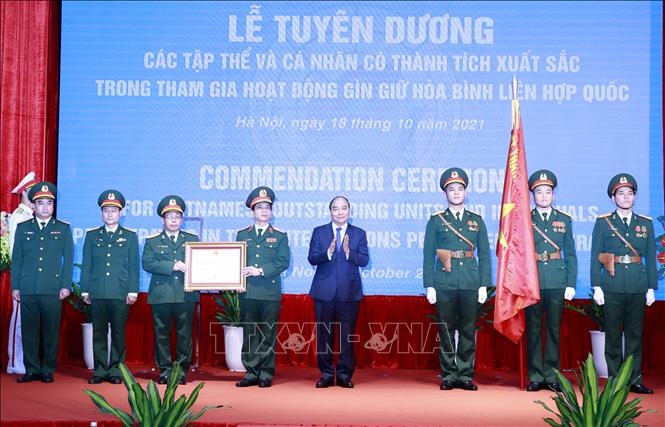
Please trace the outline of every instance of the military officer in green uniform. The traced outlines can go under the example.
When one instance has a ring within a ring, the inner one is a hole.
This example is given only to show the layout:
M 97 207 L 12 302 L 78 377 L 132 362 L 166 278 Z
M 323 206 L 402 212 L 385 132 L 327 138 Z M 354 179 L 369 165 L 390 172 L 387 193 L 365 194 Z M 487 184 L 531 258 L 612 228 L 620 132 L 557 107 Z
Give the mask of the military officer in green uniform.
M 125 199 L 121 192 L 114 190 L 107 190 L 102 192 L 98 198 L 103 225 L 88 231 L 84 239 L 80 284 L 82 295 L 85 303 L 91 304 L 91 314 L 93 326 L 93 345 L 94 367 L 93 376 L 88 380 L 88 384 L 98 384 L 106 380 L 113 384 L 122 384 L 119 363 L 125 363 L 126 349 L 125 329 L 130 306 L 136 302 L 139 289 L 139 263 L 138 240 L 136 233 L 119 225 L 122 210 L 125 205 Z M 111 329 L 111 345 L 109 358 L 108 337 L 109 324 Z
M 142 256 L 142 265 L 144 270 L 152 275 L 149 287 L 148 303 L 151 304 L 155 340 L 154 347 L 156 362 L 160 371 L 158 384 L 166 384 L 170 375 L 179 375 L 179 384 L 186 384 L 186 373 L 191 364 L 193 348 L 193 338 L 192 329 L 195 307 L 195 303 L 199 301 L 199 292 L 184 292 L 184 282 L 187 266 L 185 262 L 185 243 L 190 242 L 198 242 L 199 238 L 195 235 L 181 230 L 186 205 L 183 199 L 176 195 L 170 195 L 163 198 L 158 205 L 157 212 L 163 219 L 164 231 L 146 239 Z M 172 356 L 170 342 L 172 323 L 175 322 L 176 338 L 176 360 L 180 361 L 181 372 L 172 373 Z
M 650 306 L 655 300 L 654 291 L 657 287 L 657 272 L 654 230 L 651 218 L 632 212 L 637 190 L 637 183 L 634 177 L 627 173 L 621 173 L 614 176 L 609 182 L 607 193 L 616 205 L 616 211 L 598 216 L 595 223 L 592 236 L 591 259 L 591 284 L 594 290 L 593 297 L 597 304 L 604 305 L 605 353 L 609 376 L 616 376 L 625 357 L 632 354 L 634 362 L 631 374 L 631 391 L 640 394 L 652 394 L 654 391 L 642 384 L 642 337 L 644 318 L 644 305 Z M 625 338 L 625 355 L 622 355 L 622 332 Z
M 243 273 L 247 278 L 247 291 L 240 296 L 243 331 L 242 361 L 247 371 L 244 377 L 236 383 L 237 388 L 257 385 L 261 387 L 270 387 L 275 373 L 276 354 L 275 349 L 277 334 L 277 324 L 279 317 L 281 298 L 281 275 L 290 265 L 290 250 L 287 234 L 273 227 L 270 223 L 275 195 L 272 189 L 263 186 L 255 189 L 250 193 L 246 201 L 246 206 L 251 209 L 254 220 L 253 224 L 237 233 L 236 240 L 247 242 L 247 260 Z
M 575 295 L 577 268 L 577 259 L 571 219 L 568 215 L 552 207 L 557 180 L 553 172 L 544 169 L 534 172 L 529 179 L 529 186 L 536 207 L 531 211 L 540 290 L 540 302 L 526 308 L 527 359 L 529 380 L 526 390 L 531 392 L 547 388 L 557 391 L 561 391 L 560 385 L 556 379 L 555 369 L 559 370 L 560 342 L 560 323 L 562 315 L 564 299 L 572 300 Z M 543 354 L 543 325 L 545 330 L 545 349 Z
M 427 292 L 427 300 L 432 304 L 436 304 L 439 321 L 441 383 L 440 390 L 447 390 L 455 388 L 472 391 L 478 390 L 473 382 L 475 351 L 476 316 L 479 304 L 484 303 L 487 298 L 487 286 L 491 285 L 490 256 L 487 229 L 481 216 L 465 209 L 464 205 L 468 183 L 468 177 L 464 170 L 454 167 L 448 169 L 441 175 L 440 186 L 447 198 L 448 208 L 432 215 L 427 224 L 424 240 L 423 261 L 423 282 Z M 458 330 L 459 342 L 456 349 L 454 343 L 454 331 Z
M 56 186 L 49 182 L 43 181 L 35 184 L 29 191 L 29 198 L 34 204 L 35 217 L 17 226 L 12 255 L 11 276 L 12 297 L 21 303 L 21 321 L 23 328 L 23 342 L 25 374 L 16 380 L 20 383 L 38 380 L 47 383 L 53 382 L 57 359 L 62 303 L 69 295 L 72 282 L 73 262 L 73 241 L 70 225 L 53 217 L 56 194 Z M 40 343 L 43 357 L 40 360 Z

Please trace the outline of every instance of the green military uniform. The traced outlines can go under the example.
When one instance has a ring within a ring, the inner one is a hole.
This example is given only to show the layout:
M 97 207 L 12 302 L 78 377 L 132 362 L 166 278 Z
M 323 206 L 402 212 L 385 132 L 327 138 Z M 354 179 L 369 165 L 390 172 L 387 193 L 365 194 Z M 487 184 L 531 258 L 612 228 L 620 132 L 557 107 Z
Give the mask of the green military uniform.
M 242 362 L 247 371 L 245 378 L 250 381 L 272 380 L 275 373 L 276 354 L 275 349 L 282 291 L 281 286 L 281 275 L 290 265 L 290 250 L 287 234 L 269 225 L 262 234 L 258 236 L 255 224 L 237 232 L 236 241 L 247 241 L 247 256 L 246 265 L 260 268 L 264 273 L 260 276 L 251 276 L 247 278 L 247 290 L 240 297 L 243 332 Z M 246 205 L 251 208 L 259 202 L 273 203 L 275 196 L 270 188 L 260 187 L 250 193 Z
M 108 234 L 105 225 L 88 231 L 84 240 L 80 282 L 81 292 L 91 297 L 91 313 L 93 329 L 94 376 L 106 379 L 113 377 L 120 379 L 119 363 L 124 363 L 126 355 L 126 343 L 125 332 L 129 309 L 127 302 L 128 293 L 139 293 L 139 263 L 138 240 L 136 233 L 118 225 L 114 232 Z M 126 203 L 124 197 L 118 190 L 107 190 L 100 195 L 98 201 L 99 207 L 112 206 L 122 209 Z M 108 341 L 108 332 L 109 324 L 111 329 L 111 350 L 109 356 Z
M 199 292 L 184 292 L 184 282 L 185 276 L 183 272 L 172 270 L 177 261 L 185 261 L 185 245 L 189 242 L 198 242 L 199 238 L 196 235 L 179 230 L 177 240 L 174 241 L 163 231 L 146 239 L 142 256 L 142 265 L 144 270 L 152 275 L 149 287 L 148 303 L 152 306 L 153 323 L 155 339 L 155 358 L 160 371 L 160 382 L 164 382 L 171 375 L 172 361 L 170 344 L 171 324 L 175 320 L 176 336 L 176 359 L 181 362 L 181 380 L 183 378 L 191 364 L 193 348 L 192 328 L 194 319 L 195 303 L 199 301 Z M 178 211 L 184 214 L 185 204 L 182 198 L 173 195 L 163 198 L 158 207 L 158 215 L 163 216 L 170 211 Z M 172 201 L 176 201 L 171 206 L 167 207 Z
M 566 287 L 575 288 L 577 272 L 577 259 L 571 219 L 568 215 L 556 209 L 552 209 L 546 220 L 535 208 L 531 211 L 534 230 L 534 242 L 538 260 L 537 264 L 540 290 L 540 302 L 525 308 L 526 318 L 528 379 L 534 383 L 543 383 L 553 385 L 557 382 L 554 370 L 559 368 L 560 344 L 560 323 L 562 316 L 564 300 L 564 291 Z M 554 189 L 557 183 L 556 176 L 549 170 L 541 170 L 533 173 L 529 180 L 530 191 L 541 185 L 549 185 Z M 543 354 L 543 317 L 545 313 L 545 350 Z
M 432 215 L 427 224 L 424 241 L 423 258 L 423 283 L 425 288 L 431 287 L 436 290 L 436 305 L 439 318 L 440 364 L 442 379 L 454 384 L 472 381 L 474 371 L 476 318 L 478 307 L 478 288 L 491 285 L 491 266 L 488 236 L 486 226 L 481 216 L 465 209 L 458 221 L 449 209 Z M 466 187 L 468 183 L 468 178 L 462 169 L 452 168 L 442 174 L 440 186 L 444 190 L 452 182 L 460 182 Z M 448 272 L 437 255 L 437 249 L 446 249 L 455 253 L 451 262 L 451 268 Z M 453 335 L 458 330 L 459 342 L 455 350 Z M 473 255 L 474 250 L 477 254 L 477 258 Z M 464 237 L 463 240 L 455 231 Z
M 653 223 L 650 218 L 632 212 L 630 223 L 625 224 L 617 211 L 599 216 L 596 220 L 592 236 L 591 259 L 591 286 L 602 288 L 604 296 L 605 355 L 610 376 L 616 375 L 623 360 L 622 351 L 622 331 L 625 338 L 625 356 L 633 354 L 634 362 L 630 380 L 636 383 L 641 383 L 642 348 L 642 335 L 644 319 L 645 294 L 648 289 L 658 289 L 657 277 L 656 254 Z M 623 186 L 631 186 L 636 194 L 637 184 L 634 178 L 628 174 L 620 174 L 611 179 L 607 194 L 612 197 L 617 189 Z M 611 275 L 599 259 L 600 253 L 609 253 L 614 255 L 615 263 L 615 275 Z M 638 257 L 620 238 L 619 234 L 638 252 Z
M 23 345 L 26 374 L 36 379 L 45 374 L 51 375 L 55 371 L 58 351 L 62 302 L 59 297 L 61 289 L 70 289 L 72 284 L 73 262 L 73 239 L 69 224 L 52 217 L 42 228 L 36 218 L 18 224 L 13 247 L 11 271 L 11 289 L 20 291 L 21 303 L 21 321 L 23 329 Z M 43 198 L 55 199 L 56 189 L 51 182 L 39 182 L 30 189 L 29 196 L 31 202 Z M 40 337 L 42 354 L 40 361 Z

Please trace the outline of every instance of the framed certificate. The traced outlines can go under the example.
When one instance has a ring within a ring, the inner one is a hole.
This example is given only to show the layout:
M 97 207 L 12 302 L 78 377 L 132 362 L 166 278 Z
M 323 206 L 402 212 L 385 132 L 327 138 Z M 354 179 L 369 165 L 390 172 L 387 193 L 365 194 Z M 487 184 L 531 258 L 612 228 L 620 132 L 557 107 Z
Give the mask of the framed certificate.
M 186 262 L 188 267 L 185 276 L 185 291 L 224 290 L 234 290 L 244 292 L 246 288 L 246 280 L 242 272 L 246 262 L 246 255 L 247 247 L 246 242 L 187 242 L 186 247 Z

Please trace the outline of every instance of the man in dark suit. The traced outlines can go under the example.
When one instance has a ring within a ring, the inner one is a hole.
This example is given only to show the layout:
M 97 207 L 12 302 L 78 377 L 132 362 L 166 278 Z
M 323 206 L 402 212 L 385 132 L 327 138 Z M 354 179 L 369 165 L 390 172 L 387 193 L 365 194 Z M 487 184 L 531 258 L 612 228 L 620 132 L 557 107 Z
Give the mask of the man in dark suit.
M 620 173 L 611 179 L 606 192 L 616 205 L 616 211 L 599 216 L 596 220 L 592 235 L 591 260 L 591 284 L 594 290 L 593 297 L 597 304 L 604 305 L 605 353 L 609 375 L 613 377 L 617 375 L 621 364 L 628 355 L 633 355 L 633 365 L 630 379 L 631 383 L 630 391 L 640 394 L 652 394 L 653 390 L 642 384 L 642 336 L 644 320 L 644 305 L 650 306 L 655 300 L 654 290 L 658 287 L 654 230 L 651 218 L 632 212 L 637 190 L 637 183 L 634 177 L 627 173 Z M 625 355 L 622 354 L 622 333 L 625 338 Z
M 270 387 L 275 373 L 276 354 L 275 349 L 282 291 L 281 286 L 281 273 L 287 269 L 290 263 L 290 250 L 287 234 L 273 227 L 270 223 L 275 195 L 272 189 L 265 187 L 258 187 L 251 192 L 246 201 L 246 206 L 251 209 L 254 220 L 253 224 L 237 233 L 236 241 L 247 241 L 246 266 L 242 271 L 247 278 L 246 292 L 240 295 L 241 312 L 243 325 L 243 337 L 242 362 L 247 371 L 243 379 L 236 383 L 237 388 L 257 385 L 262 388 Z
M 487 300 L 487 288 L 491 283 L 489 243 L 486 226 L 481 216 L 465 209 L 466 190 L 469 181 L 466 172 L 460 168 L 454 167 L 446 170 L 440 177 L 440 188 L 444 191 L 448 204 L 447 210 L 433 213 L 426 226 L 423 251 L 423 281 L 428 302 L 436 305 L 439 321 L 441 383 L 440 390 L 449 390 L 456 388 L 476 392 L 477 386 L 473 383 L 475 350 L 476 315 L 479 305 Z M 458 331 L 458 344 L 454 346 L 454 330 Z
M 526 308 L 527 359 L 529 383 L 526 387 L 527 391 L 533 392 L 546 388 L 556 391 L 561 391 L 560 385 L 556 379 L 555 370 L 559 370 L 560 341 L 559 332 L 563 309 L 564 299 L 571 301 L 575 294 L 577 270 L 577 260 L 571 219 L 567 214 L 552 207 L 557 179 L 553 172 L 543 169 L 533 173 L 529 179 L 529 187 L 533 196 L 535 208 L 531 211 L 537 262 L 540 292 L 540 302 Z M 543 325 L 545 330 L 545 348 L 543 353 Z
M 351 209 L 349 201 L 343 196 L 336 196 L 329 205 L 332 222 L 317 227 L 313 230 L 309 247 L 308 260 L 316 269 L 309 294 L 314 300 L 317 341 L 317 361 L 321 376 L 316 384 L 316 388 L 326 388 L 335 384 L 344 388 L 353 388 L 352 376 L 355 368 L 354 348 L 351 337 L 354 333 L 360 302 L 363 296 L 360 268 L 366 266 L 370 260 L 366 235 L 364 230 L 349 223 Z M 336 368 L 333 366 L 334 330 L 336 321 L 339 325 L 340 353 Z
M 73 240 L 70 225 L 53 217 L 56 194 L 55 184 L 43 181 L 35 184 L 29 191 L 29 198 L 34 204 L 35 218 L 21 223 L 17 226 L 12 256 L 11 275 L 12 297 L 21 303 L 21 321 L 23 328 L 23 342 L 25 374 L 16 380 L 21 383 L 39 380 L 47 384 L 54 381 L 53 372 L 55 371 L 58 351 L 62 301 L 69 296 L 72 282 L 73 262 Z M 42 357 L 40 360 L 40 340 L 42 349 Z
M 86 304 L 91 304 L 91 314 L 93 326 L 93 341 L 94 373 L 87 383 L 96 385 L 106 380 L 113 384 L 122 384 L 119 363 L 124 363 L 126 354 L 125 330 L 130 306 L 136 302 L 139 289 L 139 264 L 138 241 L 136 233 L 119 225 L 122 210 L 125 205 L 125 197 L 118 190 L 106 190 L 99 195 L 98 204 L 101 209 L 103 225 L 87 232 L 84 240 L 80 284 L 83 299 Z M 109 356 L 108 339 L 109 324 L 111 328 L 111 347 Z
M 142 256 L 143 269 L 152 275 L 149 288 L 148 302 L 152 308 L 155 345 L 155 358 L 160 371 L 158 384 L 167 384 L 169 376 L 178 374 L 180 384 L 186 384 L 186 373 L 191 364 L 193 345 L 192 329 L 195 309 L 195 303 L 199 301 L 199 292 L 184 292 L 184 282 L 187 266 L 185 262 L 185 243 L 190 242 L 198 242 L 199 238 L 195 235 L 181 230 L 186 205 L 183 199 L 176 195 L 170 195 L 163 198 L 158 205 L 157 212 L 163 219 L 164 228 L 162 233 L 147 237 Z M 181 372 L 172 372 L 172 356 L 170 342 L 172 323 L 175 322 L 176 338 L 176 360 L 180 361 Z

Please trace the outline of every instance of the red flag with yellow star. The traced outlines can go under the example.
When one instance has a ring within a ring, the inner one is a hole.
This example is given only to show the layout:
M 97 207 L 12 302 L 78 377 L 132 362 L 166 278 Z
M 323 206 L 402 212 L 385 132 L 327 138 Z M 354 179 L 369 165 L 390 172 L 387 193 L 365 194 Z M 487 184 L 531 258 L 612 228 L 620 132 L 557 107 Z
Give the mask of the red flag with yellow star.
M 504 181 L 499 238 L 497 244 L 498 264 L 494 318 L 494 328 L 514 343 L 519 341 L 525 329 L 524 309 L 540 300 L 535 248 L 532 226 L 523 131 L 519 103 L 515 95 L 512 104 L 512 129 Z M 516 81 L 513 81 L 514 92 L 516 92 Z

